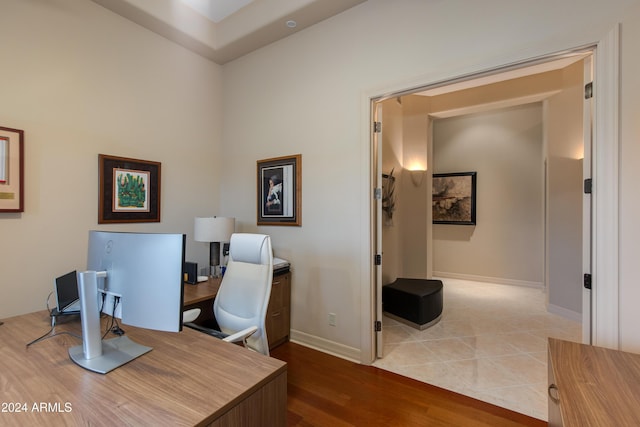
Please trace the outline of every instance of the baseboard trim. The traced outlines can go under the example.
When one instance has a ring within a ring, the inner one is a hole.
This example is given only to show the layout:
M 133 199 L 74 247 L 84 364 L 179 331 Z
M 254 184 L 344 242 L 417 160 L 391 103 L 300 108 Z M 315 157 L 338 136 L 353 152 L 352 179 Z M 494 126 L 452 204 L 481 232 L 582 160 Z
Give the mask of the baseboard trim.
M 337 357 L 356 363 L 360 364 L 361 353 L 359 349 L 341 344 L 322 338 L 292 329 L 290 336 L 290 341 Z
M 548 312 L 558 315 L 569 320 L 575 321 L 581 323 L 583 319 L 582 318 L 582 314 L 553 304 L 548 304 L 547 309 Z
M 457 273 L 434 271 L 433 274 L 434 277 L 458 279 L 499 284 L 519 286 L 539 288 L 543 289 L 545 285 L 541 282 L 528 281 L 513 279 L 490 277 Z

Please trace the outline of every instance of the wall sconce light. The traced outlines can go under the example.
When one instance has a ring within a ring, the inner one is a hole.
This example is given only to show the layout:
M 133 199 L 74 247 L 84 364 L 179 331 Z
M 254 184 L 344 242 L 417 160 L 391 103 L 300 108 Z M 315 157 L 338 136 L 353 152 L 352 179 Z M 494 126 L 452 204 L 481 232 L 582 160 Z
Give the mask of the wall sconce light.
M 426 170 L 411 170 L 409 171 L 413 184 L 417 187 L 421 186 L 424 179 L 425 174 Z

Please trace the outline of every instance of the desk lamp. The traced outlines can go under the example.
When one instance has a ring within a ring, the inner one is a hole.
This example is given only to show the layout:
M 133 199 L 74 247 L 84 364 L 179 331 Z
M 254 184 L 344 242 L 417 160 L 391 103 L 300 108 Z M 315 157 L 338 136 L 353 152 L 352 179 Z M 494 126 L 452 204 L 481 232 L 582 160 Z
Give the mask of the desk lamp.
M 219 278 L 218 271 L 220 264 L 220 242 L 229 242 L 230 238 L 234 231 L 235 225 L 235 218 L 213 217 L 196 217 L 194 225 L 194 237 L 195 241 L 210 243 L 210 276 Z

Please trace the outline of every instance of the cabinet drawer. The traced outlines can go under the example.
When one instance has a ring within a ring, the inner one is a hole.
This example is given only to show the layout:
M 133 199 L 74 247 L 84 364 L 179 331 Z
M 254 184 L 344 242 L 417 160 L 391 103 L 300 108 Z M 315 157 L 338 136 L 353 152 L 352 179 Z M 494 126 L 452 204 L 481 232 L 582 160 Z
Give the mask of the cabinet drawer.
M 273 277 L 271 294 L 267 311 L 265 322 L 266 331 L 270 349 L 271 349 L 284 342 L 288 341 L 290 332 L 290 289 L 291 273 L 285 273 Z

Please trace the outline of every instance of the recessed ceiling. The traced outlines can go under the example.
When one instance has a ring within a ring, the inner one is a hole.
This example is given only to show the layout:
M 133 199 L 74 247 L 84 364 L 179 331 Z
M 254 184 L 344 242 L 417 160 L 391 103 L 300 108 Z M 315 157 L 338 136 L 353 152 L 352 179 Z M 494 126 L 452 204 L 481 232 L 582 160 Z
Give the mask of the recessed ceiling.
M 531 75 L 564 68 L 580 60 L 589 55 L 589 53 L 576 53 L 557 59 L 540 63 L 533 65 L 521 67 L 501 72 L 494 73 L 476 78 L 464 79 L 460 81 L 441 85 L 421 91 L 417 92 L 416 95 L 429 96 L 435 96 L 457 91 L 481 86 Z
M 218 23 L 227 17 L 253 1 L 254 0 L 180 0 L 200 14 L 206 17 L 215 23 Z
M 434 97 L 502 82 L 510 81 L 520 78 L 563 69 L 574 63 L 583 59 L 591 54 L 590 52 L 575 52 L 562 55 L 555 59 L 542 61 L 534 64 L 516 67 L 502 71 L 493 72 L 477 77 L 463 78 L 458 81 L 451 82 L 417 91 L 415 95 Z M 467 106 L 440 111 L 432 112 L 431 116 L 435 118 L 446 118 L 510 107 L 530 103 L 542 101 L 556 94 L 559 90 L 541 91 L 534 94 L 512 98 L 507 98 L 497 101 L 485 103 L 483 102 Z
M 92 0 L 115 13 L 140 25 L 194 52 L 219 64 L 226 63 L 345 11 L 367 0 L 119 0 Z M 286 24 L 292 20 L 296 25 Z

